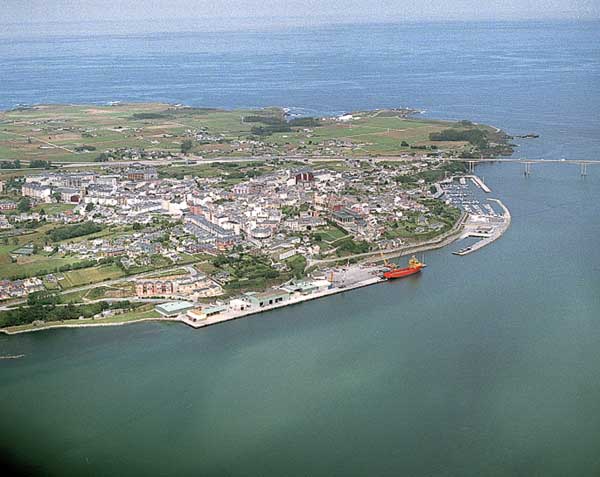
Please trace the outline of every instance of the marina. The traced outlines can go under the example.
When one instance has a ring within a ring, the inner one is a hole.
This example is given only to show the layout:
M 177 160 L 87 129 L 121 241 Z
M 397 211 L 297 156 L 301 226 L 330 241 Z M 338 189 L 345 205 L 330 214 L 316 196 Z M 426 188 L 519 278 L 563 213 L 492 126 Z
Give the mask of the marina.
M 449 203 L 458 207 L 467 214 L 462 235 L 459 240 L 470 238 L 478 239 L 475 243 L 452 252 L 455 256 L 463 256 L 478 250 L 500 238 L 508 228 L 511 222 L 510 210 L 498 199 L 492 198 L 483 198 L 479 192 L 490 193 L 491 189 L 477 175 L 467 176 L 472 181 L 470 185 L 463 176 L 457 180 L 453 177 L 442 185 L 443 196 Z

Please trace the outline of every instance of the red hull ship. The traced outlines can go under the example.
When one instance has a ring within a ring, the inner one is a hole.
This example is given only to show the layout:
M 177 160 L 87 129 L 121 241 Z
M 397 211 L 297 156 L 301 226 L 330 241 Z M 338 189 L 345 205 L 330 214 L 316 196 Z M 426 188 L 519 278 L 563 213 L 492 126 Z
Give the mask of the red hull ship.
M 400 278 L 415 274 L 421 271 L 426 265 L 418 260 L 413 256 L 408 263 L 408 267 L 402 268 L 398 268 L 396 265 L 387 263 L 386 260 L 386 267 L 390 268 L 383 273 L 383 277 L 387 279 L 393 279 Z

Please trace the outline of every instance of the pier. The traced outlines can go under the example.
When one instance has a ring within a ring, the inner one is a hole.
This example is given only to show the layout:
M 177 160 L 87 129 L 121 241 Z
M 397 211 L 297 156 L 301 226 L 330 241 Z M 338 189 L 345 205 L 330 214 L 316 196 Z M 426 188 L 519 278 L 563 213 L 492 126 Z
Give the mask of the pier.
M 481 178 L 475 175 L 473 175 L 468 177 L 471 179 L 471 180 L 476 186 L 482 190 L 487 193 L 491 193 L 491 189 L 487 186 Z
M 248 308 L 244 310 L 228 310 L 209 317 L 203 320 L 193 321 L 185 314 L 181 315 L 177 320 L 191 327 L 196 329 L 234 320 L 300 303 L 317 299 L 372 285 L 387 281 L 378 275 L 373 277 L 349 284 L 338 286 L 333 286 L 329 289 L 318 292 L 307 294 L 296 294 L 285 301 L 261 307 L 256 306 Z
M 472 216 L 471 220 L 467 220 L 465 227 L 466 234 L 462 238 L 473 237 L 482 239 L 471 246 L 452 253 L 455 255 L 463 256 L 476 251 L 493 242 L 500 238 L 506 231 L 509 227 L 512 219 L 510 212 L 506 206 L 498 199 L 487 199 L 498 204 L 503 209 L 503 213 L 499 221 L 492 221 L 492 218 L 490 217 L 487 224 L 493 228 L 489 231 L 481 232 L 481 223 L 474 218 L 477 216 Z

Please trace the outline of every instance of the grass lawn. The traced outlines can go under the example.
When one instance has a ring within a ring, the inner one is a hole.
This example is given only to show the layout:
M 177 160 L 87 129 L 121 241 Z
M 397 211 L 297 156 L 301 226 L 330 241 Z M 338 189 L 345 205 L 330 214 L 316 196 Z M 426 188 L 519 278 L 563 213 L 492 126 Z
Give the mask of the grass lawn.
M 107 280 L 123 277 L 125 275 L 119 267 L 113 264 L 96 267 L 86 268 L 78 270 L 74 270 L 64 273 L 64 279 L 59 282 L 62 288 L 66 289 L 89 284 L 101 282 Z
M 58 267 L 72 263 L 79 261 L 72 257 L 49 257 L 42 255 L 34 255 L 27 257 L 20 257 L 17 263 L 12 263 L 9 258 L 6 260 L 7 255 L 0 255 L 0 278 L 6 278 L 17 277 L 23 274 L 27 274 L 32 276 L 41 275 L 52 272 Z
M 47 204 L 39 204 L 32 208 L 32 212 L 39 212 L 43 209 L 48 215 L 55 215 L 69 210 L 73 210 L 75 208 L 75 204 L 51 203 Z
M 323 227 L 316 228 L 314 232 L 320 234 L 324 241 L 331 243 L 342 238 L 348 236 L 345 232 L 338 228 L 333 226 L 327 226 Z
M 46 323 L 42 326 L 37 327 L 30 324 L 16 326 L 3 328 L 9 332 L 23 331 L 28 330 L 33 330 L 37 328 L 46 328 L 57 327 L 67 325 L 109 324 L 115 324 L 133 322 L 145 319 L 161 318 L 163 316 L 154 310 L 154 305 L 145 305 L 132 311 L 111 317 L 99 319 L 91 319 L 93 318 L 78 320 L 70 320 L 51 322 Z
M 151 279 L 161 278 L 168 277 L 174 277 L 188 275 L 188 271 L 184 268 L 180 268 L 172 271 L 162 272 L 158 272 L 155 274 L 146 277 L 144 278 Z
M 209 260 L 198 263 L 197 262 L 194 266 L 197 270 L 208 275 L 209 275 L 213 273 L 218 270 L 217 269 L 210 260 Z
M 125 298 L 135 296 L 135 290 L 132 282 L 126 282 L 108 286 L 100 285 L 96 287 L 75 292 L 66 293 L 61 296 L 62 303 L 82 303 L 86 301 L 111 298 Z

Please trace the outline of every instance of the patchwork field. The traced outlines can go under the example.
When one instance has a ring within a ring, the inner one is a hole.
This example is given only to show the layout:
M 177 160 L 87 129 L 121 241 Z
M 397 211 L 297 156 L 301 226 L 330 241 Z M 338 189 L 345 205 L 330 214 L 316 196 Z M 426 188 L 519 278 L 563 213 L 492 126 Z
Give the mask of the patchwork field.
M 283 109 L 273 108 L 254 110 L 225 110 L 177 106 L 158 103 L 142 104 L 86 105 L 41 105 L 0 112 L 0 160 L 11 161 L 18 159 L 26 164 L 34 160 L 61 162 L 97 162 L 102 154 L 109 155 L 109 159 L 130 159 L 132 154 L 144 154 L 146 158 L 181 155 L 183 141 L 192 141 L 186 152 L 206 157 L 219 156 L 302 154 L 347 155 L 421 153 L 422 148 L 443 148 L 460 151 L 471 146 L 467 141 L 430 141 L 430 133 L 438 133 L 449 128 L 474 128 L 483 130 L 491 136 L 497 133 L 493 128 L 465 123 L 437 121 L 415 118 L 407 110 L 382 110 L 353 113 L 351 119 L 329 118 L 288 118 Z

